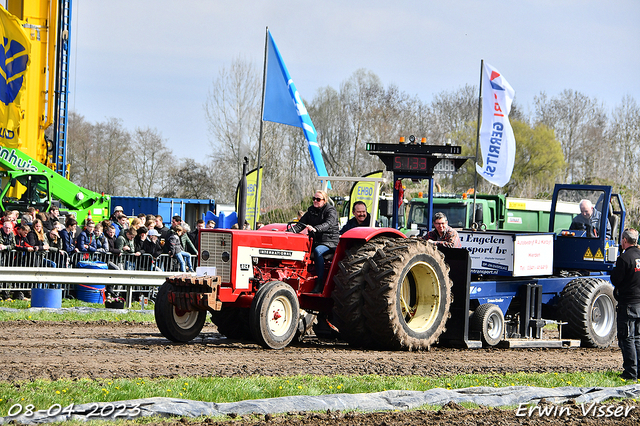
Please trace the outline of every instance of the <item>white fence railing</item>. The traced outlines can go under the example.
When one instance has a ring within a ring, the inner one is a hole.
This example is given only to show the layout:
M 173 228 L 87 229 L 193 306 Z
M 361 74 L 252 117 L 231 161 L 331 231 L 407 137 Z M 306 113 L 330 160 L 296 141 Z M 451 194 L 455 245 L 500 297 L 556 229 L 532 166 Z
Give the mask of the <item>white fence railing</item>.
M 150 294 L 165 281 L 166 277 L 181 273 L 177 261 L 164 254 L 156 258 L 146 254 L 138 256 L 131 254 L 114 255 L 110 253 L 74 253 L 70 256 L 65 252 L 52 252 L 46 253 L 17 251 L 0 251 L 0 291 L 29 291 L 34 288 L 62 288 L 67 296 L 74 285 L 105 285 L 109 291 L 117 293 L 126 293 L 127 304 L 130 308 L 134 293 L 143 293 Z M 108 269 L 98 269 L 99 264 L 92 262 L 102 262 Z M 196 256 L 192 256 L 192 263 L 196 264 Z

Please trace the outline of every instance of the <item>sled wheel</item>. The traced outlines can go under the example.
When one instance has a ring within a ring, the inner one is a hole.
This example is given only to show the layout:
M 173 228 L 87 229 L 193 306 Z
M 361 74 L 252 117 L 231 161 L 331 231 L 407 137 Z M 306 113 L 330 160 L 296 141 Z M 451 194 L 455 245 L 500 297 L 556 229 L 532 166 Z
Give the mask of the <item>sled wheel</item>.
M 470 328 L 474 331 L 479 332 L 484 346 L 495 346 L 501 341 L 504 333 L 504 317 L 500 307 L 489 303 L 480 305 L 474 312 L 470 322 Z
M 578 278 L 568 283 L 562 291 L 560 297 L 560 312 L 563 320 L 567 321 L 564 336 L 568 338 L 581 339 L 581 346 L 595 348 L 606 348 L 614 342 L 616 337 L 616 303 L 613 293 L 613 286 L 606 281 L 595 278 Z

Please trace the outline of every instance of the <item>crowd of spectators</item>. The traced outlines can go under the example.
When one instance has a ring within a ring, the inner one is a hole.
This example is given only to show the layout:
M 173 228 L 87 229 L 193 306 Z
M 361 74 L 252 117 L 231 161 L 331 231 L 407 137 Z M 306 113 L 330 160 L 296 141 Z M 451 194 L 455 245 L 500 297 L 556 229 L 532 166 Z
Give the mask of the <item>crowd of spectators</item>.
M 22 214 L 17 211 L 6 211 L 1 218 L 0 235 L 0 264 L 7 266 L 16 266 L 74 267 L 80 261 L 89 261 L 96 260 L 107 261 L 112 268 L 125 269 L 139 269 L 142 262 L 136 263 L 135 259 L 145 255 L 145 267 L 150 263 L 152 269 L 163 269 L 158 260 L 162 255 L 176 261 L 173 267 L 183 272 L 193 271 L 194 267 L 190 257 L 198 255 L 198 232 L 205 228 L 215 228 L 216 224 L 213 220 L 205 221 L 201 219 L 197 221 L 193 229 L 178 216 L 173 216 L 168 227 L 161 215 L 139 214 L 132 218 L 124 214 L 122 207 L 117 206 L 109 219 L 95 222 L 89 218 L 85 220 L 83 225 L 79 225 L 74 214 L 62 218 L 58 207 L 52 206 L 49 213 L 38 212 L 31 206 Z M 37 262 L 17 261 L 15 253 L 32 253 L 20 259 L 37 259 Z M 259 229 L 263 224 L 259 222 L 255 228 Z M 246 222 L 244 229 L 250 229 Z M 4 295 L 0 290 L 0 299 Z M 152 262 L 146 262 L 150 258 Z
M 193 270 L 190 256 L 198 254 L 198 230 L 205 227 L 204 220 L 198 220 L 194 231 L 178 216 L 172 217 L 170 227 L 165 226 L 162 216 L 141 214 L 131 218 L 124 214 L 121 207 L 117 207 L 110 218 L 97 223 L 90 219 L 85 220 L 82 228 L 73 215 L 67 216 L 63 224 L 58 207 L 53 206 L 48 214 L 40 213 L 31 207 L 21 216 L 18 211 L 6 211 L 3 216 L 0 231 L 0 254 L 11 252 L 35 252 L 40 255 L 37 266 L 57 267 L 56 262 L 63 258 L 68 262 L 72 259 L 87 260 L 100 259 L 95 253 L 110 254 L 109 259 L 127 258 L 124 262 L 117 262 L 129 269 L 132 262 L 128 258 L 149 255 L 153 259 L 152 266 L 162 254 L 175 259 L 180 271 L 188 272 Z M 66 252 L 67 256 L 53 256 L 54 253 L 62 255 Z M 214 222 L 208 226 L 216 227 Z

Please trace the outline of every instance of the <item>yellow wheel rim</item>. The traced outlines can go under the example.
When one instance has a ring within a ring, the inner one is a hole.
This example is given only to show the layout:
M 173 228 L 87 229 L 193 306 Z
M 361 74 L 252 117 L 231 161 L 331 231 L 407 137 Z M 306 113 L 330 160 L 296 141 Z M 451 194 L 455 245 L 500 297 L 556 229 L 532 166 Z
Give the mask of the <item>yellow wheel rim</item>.
M 418 262 L 413 265 L 403 279 L 400 291 L 400 305 L 403 317 L 408 327 L 415 332 L 424 332 L 433 326 L 437 318 L 442 296 L 440 290 L 440 281 L 436 272 L 432 266 L 425 262 Z

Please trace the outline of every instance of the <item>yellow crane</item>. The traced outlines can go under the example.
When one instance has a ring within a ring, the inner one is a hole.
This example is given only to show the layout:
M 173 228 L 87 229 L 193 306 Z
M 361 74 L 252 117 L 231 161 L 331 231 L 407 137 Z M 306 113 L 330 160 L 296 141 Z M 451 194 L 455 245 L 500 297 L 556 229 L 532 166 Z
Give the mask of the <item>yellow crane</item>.
M 40 211 L 48 211 L 53 202 L 60 204 L 60 210 L 75 214 L 79 222 L 87 218 L 98 220 L 109 215 L 110 196 L 94 192 L 78 186 L 69 180 L 66 154 L 69 42 L 71 0 L 7 0 L 6 10 L 0 6 L 3 36 L 1 41 L 4 49 L 0 98 L 0 165 L 2 185 L 0 192 L 0 210 L 24 210 L 28 207 L 33 207 Z
M 7 0 L 7 11 L 24 23 L 23 27 L 30 42 L 30 64 L 24 77 L 26 88 L 23 92 L 20 101 L 22 115 L 17 134 L 11 139 L 4 137 L 0 138 L 0 144 L 8 148 L 16 148 L 46 166 L 64 174 L 63 170 L 56 170 L 55 148 L 45 140 L 45 131 L 54 123 L 55 115 L 55 99 L 57 67 L 60 59 L 57 53 L 58 43 L 65 43 L 69 32 L 64 33 L 59 31 L 60 6 L 65 2 L 45 0 Z M 66 122 L 58 124 L 66 126 Z

